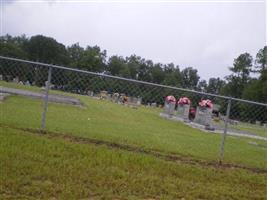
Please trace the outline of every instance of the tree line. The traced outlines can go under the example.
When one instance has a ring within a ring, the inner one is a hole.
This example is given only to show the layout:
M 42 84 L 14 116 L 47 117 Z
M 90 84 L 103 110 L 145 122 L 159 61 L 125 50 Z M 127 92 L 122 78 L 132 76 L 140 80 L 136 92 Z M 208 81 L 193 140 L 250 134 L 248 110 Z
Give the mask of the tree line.
M 172 63 L 165 64 L 159 63 L 155 63 L 151 60 L 148 60 L 134 54 L 127 57 L 116 55 L 108 57 L 106 50 L 102 50 L 99 46 L 90 46 L 82 47 L 77 43 L 67 46 L 58 42 L 53 38 L 40 35 L 29 37 L 24 35 L 18 36 L 5 35 L 0 37 L 0 55 L 36 61 L 53 64 L 62 65 L 74 68 L 128 78 L 150 82 L 166 85 L 185 88 L 210 93 L 223 95 L 266 103 L 267 101 L 267 45 L 259 50 L 254 59 L 249 53 L 243 53 L 233 60 L 233 66 L 229 67 L 229 75 L 223 78 L 218 77 L 209 79 L 208 81 L 201 79 L 198 74 L 198 70 L 192 67 L 187 67 L 181 70 L 179 66 Z

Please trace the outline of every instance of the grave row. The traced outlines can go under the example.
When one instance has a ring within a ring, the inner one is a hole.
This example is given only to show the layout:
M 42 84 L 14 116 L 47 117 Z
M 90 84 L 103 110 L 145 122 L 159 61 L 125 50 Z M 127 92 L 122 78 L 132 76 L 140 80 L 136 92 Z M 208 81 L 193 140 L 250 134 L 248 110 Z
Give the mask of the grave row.
M 106 91 L 101 91 L 98 95 L 100 99 L 106 99 L 110 100 L 115 103 L 127 105 L 131 107 L 136 108 L 140 106 L 142 102 L 142 98 L 140 97 L 127 96 L 126 94 L 122 93 L 116 93 L 110 94 Z
M 180 121 L 187 122 L 192 122 L 205 126 L 206 129 L 212 129 L 212 123 L 211 125 L 212 119 L 212 115 L 213 105 L 211 101 L 209 100 L 202 100 L 199 102 L 199 106 L 197 106 L 196 110 L 192 109 L 190 109 L 191 102 L 187 97 L 183 97 L 178 100 L 180 101 L 176 101 L 175 97 L 171 96 L 166 96 L 165 101 L 162 115 L 169 118 L 174 118 Z

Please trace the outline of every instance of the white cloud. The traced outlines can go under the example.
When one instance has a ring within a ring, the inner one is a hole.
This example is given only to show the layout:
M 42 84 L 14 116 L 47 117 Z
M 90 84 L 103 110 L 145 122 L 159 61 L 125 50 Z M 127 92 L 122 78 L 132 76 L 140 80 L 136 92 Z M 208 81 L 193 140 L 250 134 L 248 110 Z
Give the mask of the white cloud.
M 234 58 L 244 52 L 248 52 L 255 56 L 256 52 L 266 44 L 266 19 L 264 3 L 168 3 L 92 3 L 84 2 L 73 3 L 53 2 L 47 3 L 39 1 L 26 3 L 27 2 L 15 2 L 4 6 L 2 23 L 3 27 L 3 34 L 19 35 L 24 33 L 29 36 L 40 34 L 50 36 L 67 45 L 78 42 L 82 45 L 99 45 L 102 49 L 106 49 L 109 55 L 117 54 L 127 56 L 134 53 L 141 56 L 156 62 L 173 62 L 183 67 L 192 66 L 198 69 L 200 74 L 204 78 L 208 78 L 214 76 L 218 76 L 222 77 L 229 73 L 227 67 L 232 64 Z

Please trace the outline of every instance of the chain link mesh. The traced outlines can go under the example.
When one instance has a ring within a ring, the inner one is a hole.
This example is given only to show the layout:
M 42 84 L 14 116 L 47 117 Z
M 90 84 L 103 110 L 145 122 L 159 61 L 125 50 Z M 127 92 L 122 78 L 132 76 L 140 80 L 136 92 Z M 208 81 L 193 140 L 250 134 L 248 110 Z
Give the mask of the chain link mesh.
M 71 93 L 87 96 L 100 99 L 107 99 L 114 102 L 122 104 L 130 105 L 134 107 L 144 106 L 152 108 L 163 108 L 166 95 L 173 95 L 177 100 L 181 97 L 188 97 L 191 101 L 191 108 L 197 108 L 201 99 L 210 99 L 213 103 L 212 119 L 209 125 L 219 133 L 223 133 L 226 120 L 228 124 L 228 134 L 243 136 L 256 137 L 262 137 L 267 138 L 267 104 L 235 99 L 212 94 L 210 94 L 162 85 L 127 79 L 73 69 L 39 63 L 29 62 L 25 62 L 21 60 L 0 58 L 0 70 L 1 92 L 10 92 L 9 88 L 14 88 L 22 90 L 30 89 L 33 92 L 42 93 L 41 97 L 32 93 L 32 97 L 44 99 L 44 92 L 48 75 L 48 69 L 52 66 L 52 76 L 50 86 L 50 91 L 49 100 L 57 102 L 63 101 L 68 102 L 62 94 Z M 37 110 L 26 110 L 23 114 L 15 113 L 22 118 L 24 114 L 29 114 L 35 116 L 35 122 L 33 127 L 40 127 L 41 115 L 43 108 L 40 102 Z M 226 116 L 229 100 L 231 101 L 231 105 L 229 118 Z M 69 102 L 74 105 L 76 101 L 70 99 Z M 234 147 L 227 147 L 229 151 Z M 66 92 L 58 94 L 58 91 Z M 20 85 L 26 86 L 21 89 Z M 7 122 L 13 121 L 10 118 Z M 17 91 L 11 91 L 16 94 Z M 193 123 L 195 119 L 191 119 Z M 49 121 L 49 111 L 48 116 Z

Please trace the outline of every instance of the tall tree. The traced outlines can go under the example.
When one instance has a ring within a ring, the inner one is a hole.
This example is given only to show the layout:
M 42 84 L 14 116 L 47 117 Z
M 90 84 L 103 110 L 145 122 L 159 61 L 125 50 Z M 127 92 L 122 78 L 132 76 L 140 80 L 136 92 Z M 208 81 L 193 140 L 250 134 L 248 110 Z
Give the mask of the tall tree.
M 130 57 L 126 57 L 127 66 L 130 74 L 130 78 L 137 79 L 138 79 L 138 73 L 140 69 L 139 69 L 142 62 L 142 58 L 140 56 L 132 55 Z
M 115 55 L 116 56 L 111 56 L 108 61 L 108 66 L 107 71 L 110 72 L 111 75 L 118 76 L 123 76 L 123 72 L 127 66 L 126 63 L 125 59 L 123 57 Z
M 48 37 L 40 35 L 36 35 L 36 36 L 31 37 L 27 45 L 27 51 L 30 59 L 33 60 L 41 62 L 56 64 L 68 64 L 69 62 L 67 51 L 64 45 L 60 43 L 58 43 L 55 39 Z
M 76 68 L 78 64 L 82 57 L 84 53 L 84 48 L 79 45 L 79 43 L 76 43 L 68 47 L 67 48 L 68 55 L 70 59 L 70 66 Z
M 226 86 L 224 87 L 223 92 L 225 95 L 229 95 L 231 96 L 240 98 L 244 89 L 248 83 L 251 78 L 250 77 L 250 73 L 252 70 L 252 63 L 253 59 L 251 55 L 247 53 L 244 53 L 240 55 L 235 59 L 234 60 L 233 67 L 228 68 L 232 71 L 232 74 L 226 77 L 226 79 L 228 82 Z
M 172 86 L 181 87 L 181 73 L 178 65 L 176 66 L 172 63 L 168 63 L 170 64 L 164 65 L 164 75 L 165 73 L 163 84 Z
M 261 72 L 267 69 L 267 46 L 263 47 L 265 48 L 260 49 L 258 53 L 256 55 L 255 63 L 255 67 L 257 72 Z
M 248 53 L 244 53 L 237 57 L 234 61 L 233 67 L 228 68 L 233 72 L 233 75 L 239 78 L 240 78 L 242 84 L 244 84 L 248 82 L 250 73 L 252 69 L 252 63 L 253 59 L 251 55 Z
M 82 55 L 78 62 L 77 66 L 78 68 L 90 71 L 97 72 L 104 72 L 106 69 L 106 50 L 101 51 L 100 47 L 96 46 L 90 47 L 92 46 L 86 46 L 88 47 L 84 50 Z
M 155 83 L 159 83 L 157 84 L 163 83 L 163 82 L 165 78 L 165 76 L 162 65 L 161 63 L 156 63 L 151 70 L 152 82 Z
M 206 80 L 201 80 L 198 82 L 197 89 L 197 90 L 203 92 L 207 92 L 207 88 L 208 86 Z
M 193 67 L 188 67 L 184 69 L 181 72 L 182 86 L 185 88 L 193 89 L 197 89 L 197 85 L 200 78 L 198 74 L 198 71 L 197 70 L 192 68 Z
M 224 86 L 225 85 L 225 81 L 220 79 L 219 77 L 217 78 L 210 78 L 208 82 L 207 88 L 207 92 L 209 93 L 220 94 L 221 90 Z
M 25 47 L 28 42 L 28 37 L 27 39 L 25 35 L 14 37 L 13 37 L 7 34 L 8 35 L 2 36 L 0 38 L 0 53 L 2 56 L 6 56 L 18 58 L 27 59 L 28 56 L 26 50 L 25 52 Z
M 139 80 L 151 82 L 152 78 L 151 70 L 153 67 L 154 66 L 152 61 L 150 60 L 141 59 L 141 64 L 139 68 L 138 74 L 138 78 Z

